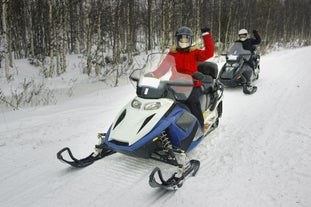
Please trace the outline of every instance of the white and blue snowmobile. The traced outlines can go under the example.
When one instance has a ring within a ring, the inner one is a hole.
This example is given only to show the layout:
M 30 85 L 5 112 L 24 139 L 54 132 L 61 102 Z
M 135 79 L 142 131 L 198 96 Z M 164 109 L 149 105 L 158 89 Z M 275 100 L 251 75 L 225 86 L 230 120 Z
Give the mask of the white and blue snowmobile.
M 218 71 L 216 64 L 205 62 L 199 64 L 199 70 L 206 74 L 203 84 L 204 95 L 200 98 L 204 119 L 204 127 L 200 125 L 197 119 L 190 111 L 184 103 L 192 91 L 194 78 L 190 75 L 178 73 L 175 67 L 174 58 L 171 58 L 172 62 L 169 63 L 169 68 L 165 74 L 161 77 L 150 76 L 149 67 L 133 71 L 129 78 L 136 84 L 136 92 L 137 96 L 130 100 L 128 104 L 123 107 L 106 133 L 99 133 L 99 144 L 95 146 L 95 152 L 86 158 L 80 159 L 75 158 L 68 147 L 61 150 L 57 153 L 57 158 L 69 164 L 74 167 L 84 167 L 90 165 L 95 161 L 117 152 L 127 155 L 142 158 L 149 158 L 157 160 L 176 166 L 177 170 L 170 178 L 164 179 L 161 171 L 157 166 L 150 175 L 149 183 L 151 187 L 158 187 L 168 189 L 176 189 L 182 186 L 185 178 L 190 175 L 195 175 L 199 168 L 200 164 L 199 160 L 191 160 L 185 159 L 187 153 L 196 147 L 204 137 L 218 126 L 219 120 L 222 114 L 222 107 L 223 87 L 218 81 L 217 77 Z M 69 153 L 66 157 L 71 159 L 64 159 L 64 152 Z
M 241 86 L 247 82 L 245 75 L 251 76 L 251 83 L 259 78 L 260 66 L 260 59 L 259 55 L 251 53 L 251 51 L 243 49 L 242 42 L 235 42 L 230 45 L 226 55 L 226 62 L 221 69 L 219 75 L 219 80 L 224 86 L 229 87 L 234 87 Z M 249 72 L 251 74 L 245 74 Z

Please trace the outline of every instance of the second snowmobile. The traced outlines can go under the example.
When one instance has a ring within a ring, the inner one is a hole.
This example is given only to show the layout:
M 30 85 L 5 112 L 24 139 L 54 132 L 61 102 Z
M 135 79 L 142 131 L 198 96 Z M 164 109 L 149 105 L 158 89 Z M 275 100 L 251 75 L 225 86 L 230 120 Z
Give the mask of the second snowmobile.
M 186 154 L 197 146 L 204 137 L 218 126 L 219 120 L 222 114 L 222 107 L 223 87 L 218 81 L 217 76 L 218 70 L 216 64 L 208 63 L 200 63 L 199 70 L 206 74 L 209 81 L 203 84 L 203 88 L 205 92 L 200 101 L 204 117 L 204 121 L 205 127 L 201 126 L 196 118 L 190 111 L 184 103 L 190 94 L 193 87 L 193 77 L 189 75 L 178 73 L 175 66 L 174 58 L 171 58 L 169 69 L 162 77 L 156 77 L 150 76 L 150 72 L 148 67 L 143 70 L 134 70 L 129 78 L 136 83 L 136 92 L 137 96 L 130 100 L 128 104 L 123 107 L 111 125 L 106 133 L 99 133 L 99 144 L 95 146 L 95 152 L 86 158 L 80 159 L 75 158 L 68 147 L 61 150 L 57 153 L 57 158 L 69 164 L 74 167 L 85 167 L 102 158 L 117 152 L 134 157 L 155 159 L 178 167 L 178 171 L 172 175 L 169 179 L 164 179 L 160 170 L 157 166 L 151 173 L 149 183 L 151 187 L 160 187 L 168 189 L 176 189 L 182 185 L 184 178 L 191 174 L 195 175 L 201 163 L 197 160 L 184 161 Z M 69 155 L 70 159 L 65 159 L 63 155 L 66 151 Z
M 241 86 L 246 83 L 246 79 L 243 73 L 247 70 L 252 71 L 251 77 L 252 81 L 259 79 L 260 65 L 260 60 L 259 55 L 253 54 L 248 50 L 243 49 L 242 42 L 233 42 L 229 47 L 228 51 L 226 55 L 226 62 L 221 69 L 219 76 L 219 80 L 224 86 L 229 87 L 234 87 Z

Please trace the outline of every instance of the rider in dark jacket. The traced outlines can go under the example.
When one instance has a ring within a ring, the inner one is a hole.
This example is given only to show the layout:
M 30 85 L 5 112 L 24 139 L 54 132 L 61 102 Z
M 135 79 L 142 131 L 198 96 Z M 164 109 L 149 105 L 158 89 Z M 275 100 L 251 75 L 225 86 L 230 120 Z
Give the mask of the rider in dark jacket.
M 250 68 L 251 66 L 253 70 L 254 69 L 254 65 L 253 60 L 256 59 L 257 59 L 257 57 L 254 52 L 255 52 L 256 48 L 255 45 L 260 44 L 261 40 L 257 30 L 253 30 L 253 33 L 255 38 L 248 38 L 248 32 L 246 29 L 242 29 L 238 31 L 239 38 L 240 39 L 235 42 L 241 42 L 245 50 L 250 50 L 252 54 L 252 57 L 250 63 L 249 61 Z M 248 70 L 246 69 L 243 73 L 243 75 L 245 78 L 246 79 L 244 84 L 243 85 L 243 92 L 246 94 L 251 94 L 255 92 L 256 92 L 257 88 L 256 86 L 253 86 L 251 77 L 252 75 L 252 70 Z
M 237 40 L 237 42 L 241 42 L 245 50 L 250 50 L 253 54 L 257 47 L 253 46 L 261 43 L 261 37 L 259 35 L 257 30 L 253 30 L 253 33 L 255 38 L 247 38 L 248 33 L 246 29 L 241 29 L 238 34 L 239 34 L 239 40 Z

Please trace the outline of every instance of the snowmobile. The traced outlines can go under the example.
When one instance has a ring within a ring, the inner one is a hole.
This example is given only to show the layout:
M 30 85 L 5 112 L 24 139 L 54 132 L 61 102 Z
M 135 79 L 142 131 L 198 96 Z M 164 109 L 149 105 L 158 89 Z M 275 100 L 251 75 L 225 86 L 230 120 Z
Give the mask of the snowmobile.
M 224 86 L 229 87 L 233 87 L 242 86 L 245 82 L 246 84 L 246 79 L 243 74 L 243 72 L 248 69 L 245 67 L 251 68 L 252 74 L 251 78 L 253 83 L 253 81 L 258 79 L 259 77 L 260 67 L 259 62 L 260 64 L 260 56 L 255 54 L 252 54 L 251 51 L 243 49 L 242 43 L 240 42 L 233 42 L 229 47 L 228 51 L 226 55 L 226 62 L 221 69 L 220 73 L 219 74 L 219 80 Z
M 199 63 L 199 71 L 205 72 L 206 81 L 202 80 L 204 93 L 200 99 L 202 109 L 204 118 L 204 128 L 200 125 L 196 117 L 193 115 L 185 104 L 185 101 L 191 93 L 193 86 L 194 78 L 190 75 L 178 73 L 175 66 L 174 58 L 168 58 L 171 60 L 169 64 L 164 65 L 168 68 L 166 73 L 160 77 L 150 76 L 149 67 L 135 70 L 130 74 L 130 79 L 136 86 L 136 96 L 123 107 L 109 128 L 107 132 L 98 134 L 99 144 L 95 146 L 95 152 L 83 159 L 78 159 L 74 157 L 70 149 L 66 147 L 61 150 L 57 153 L 57 158 L 62 161 L 74 167 L 80 168 L 85 167 L 100 159 L 118 152 L 130 156 L 141 158 L 153 159 L 167 163 L 177 167 L 176 171 L 169 179 L 164 179 L 161 169 L 156 166 L 149 177 L 149 183 L 151 187 L 175 190 L 181 187 L 186 177 L 190 175 L 195 175 L 200 166 L 200 161 L 185 159 L 187 153 L 193 149 L 201 142 L 203 138 L 217 127 L 222 113 L 222 106 L 223 88 L 217 79 L 218 69 L 216 64 L 208 62 Z M 64 158 L 63 154 L 67 152 L 66 159 Z

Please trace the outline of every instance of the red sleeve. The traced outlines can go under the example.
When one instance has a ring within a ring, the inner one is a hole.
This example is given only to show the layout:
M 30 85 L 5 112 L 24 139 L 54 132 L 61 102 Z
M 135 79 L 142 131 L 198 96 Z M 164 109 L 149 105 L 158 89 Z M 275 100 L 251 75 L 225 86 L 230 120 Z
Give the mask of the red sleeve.
M 203 39 L 205 48 L 202 50 L 198 50 L 197 57 L 197 61 L 203 62 L 210 58 L 214 56 L 214 44 L 212 39 L 212 35 L 211 34 L 207 34 L 202 36 Z
M 153 71 L 152 74 L 156 76 L 157 77 L 161 77 L 166 74 L 171 67 L 172 67 L 172 63 L 174 63 L 176 62 L 171 59 L 174 57 L 172 57 L 169 52 L 162 61 L 158 67 L 158 68 Z

